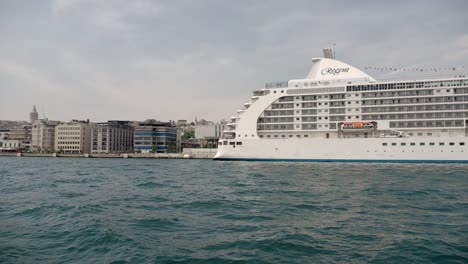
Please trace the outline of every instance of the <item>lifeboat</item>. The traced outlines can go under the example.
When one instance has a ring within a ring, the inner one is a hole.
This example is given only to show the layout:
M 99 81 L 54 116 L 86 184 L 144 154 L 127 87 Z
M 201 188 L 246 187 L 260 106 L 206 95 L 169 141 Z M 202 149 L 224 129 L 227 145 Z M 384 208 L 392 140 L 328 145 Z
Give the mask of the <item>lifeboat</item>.
M 341 129 L 372 129 L 374 128 L 374 124 L 369 122 L 346 122 L 341 124 Z

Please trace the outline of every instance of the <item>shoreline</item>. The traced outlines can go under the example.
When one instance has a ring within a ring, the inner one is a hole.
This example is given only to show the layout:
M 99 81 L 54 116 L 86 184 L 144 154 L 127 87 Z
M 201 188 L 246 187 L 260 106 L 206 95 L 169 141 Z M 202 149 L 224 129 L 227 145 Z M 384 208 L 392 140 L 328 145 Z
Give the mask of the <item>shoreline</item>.
M 62 158 L 145 158 L 168 159 L 213 159 L 216 152 L 206 152 L 204 151 L 200 152 L 196 152 L 192 151 L 191 153 L 126 153 L 104 154 L 69 154 L 47 153 L 0 153 L 0 157 L 39 157 Z

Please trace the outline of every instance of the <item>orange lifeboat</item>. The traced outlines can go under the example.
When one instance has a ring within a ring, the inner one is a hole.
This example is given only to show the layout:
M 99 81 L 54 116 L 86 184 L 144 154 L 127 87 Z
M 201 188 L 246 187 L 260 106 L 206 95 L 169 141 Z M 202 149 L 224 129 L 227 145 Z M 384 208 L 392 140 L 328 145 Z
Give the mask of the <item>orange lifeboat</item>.
M 342 129 L 371 129 L 375 126 L 371 123 L 367 122 L 343 122 L 341 126 Z

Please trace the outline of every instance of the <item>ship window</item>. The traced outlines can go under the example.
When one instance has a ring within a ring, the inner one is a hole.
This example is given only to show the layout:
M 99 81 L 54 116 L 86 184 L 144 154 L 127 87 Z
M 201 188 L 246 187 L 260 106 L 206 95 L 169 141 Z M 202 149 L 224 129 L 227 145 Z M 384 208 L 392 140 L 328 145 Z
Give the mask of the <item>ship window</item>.
M 409 133 L 409 136 L 413 136 L 414 134 L 413 133 Z
M 265 135 L 260 135 L 260 138 L 263 138 L 264 136 Z
M 427 136 L 432 136 L 432 133 L 427 133 Z
M 430 146 L 434 146 L 436 144 L 434 142 L 430 142 L 429 144 Z
M 460 142 L 459 144 L 460 146 L 464 146 L 465 144 L 465 142 Z
M 224 143 L 222 144 L 227 145 L 228 145 L 228 141 L 223 141 Z
M 240 133 L 239 135 L 238 133 L 238 137 L 241 137 Z
M 282 93 L 285 91 L 281 90 L 281 94 Z
M 302 137 L 300 135 L 296 135 L 297 139 L 298 138 Z
M 424 134 L 422 133 L 418 133 L 418 136 L 422 136 Z
M 346 103 L 351 104 L 351 102 L 349 101 Z
M 235 145 L 235 142 L 229 142 L 229 145 Z
M 452 146 L 456 144 L 454 142 L 450 142 L 450 143 L 448 144 Z
M 285 135 L 281 135 L 282 139 L 283 138 L 287 137 Z
M 382 143 L 382 146 L 387 146 L 387 143 Z
M 276 91 L 273 92 L 276 93 Z
M 245 134 L 245 137 L 247 137 L 247 134 Z
M 289 135 L 289 137 L 293 137 L 293 135 Z
M 236 145 L 242 145 L 242 142 L 236 142 Z
M 393 143 L 390 145 L 395 146 L 397 145 L 397 143 Z
M 274 135 L 275 138 L 278 138 L 278 135 Z
M 401 146 L 406 146 L 406 143 L 401 143 Z
M 411 146 L 415 146 L 417 144 L 413 143 L 410 143 Z
M 304 135 L 304 137 L 308 137 L 308 135 Z
M 267 135 L 267 138 L 270 138 L 271 136 L 272 135 Z
M 299 104 L 296 104 L 296 106 L 299 106 Z
M 421 141 L 420 146 L 424 146 L 425 144 L 426 143 L 422 142 Z
M 296 120 L 300 120 L 300 118 L 296 118 Z
M 440 146 L 444 146 L 446 144 L 444 142 L 440 142 L 439 144 Z

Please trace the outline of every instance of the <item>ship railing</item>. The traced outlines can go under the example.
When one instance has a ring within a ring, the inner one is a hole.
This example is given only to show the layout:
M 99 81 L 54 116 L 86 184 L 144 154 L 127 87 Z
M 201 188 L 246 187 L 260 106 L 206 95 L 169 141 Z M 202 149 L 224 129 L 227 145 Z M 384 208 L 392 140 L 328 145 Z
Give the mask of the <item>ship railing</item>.
M 265 86 L 266 89 L 279 88 L 287 88 L 288 86 L 288 82 L 290 81 L 282 81 L 278 82 L 274 82 L 266 83 Z

